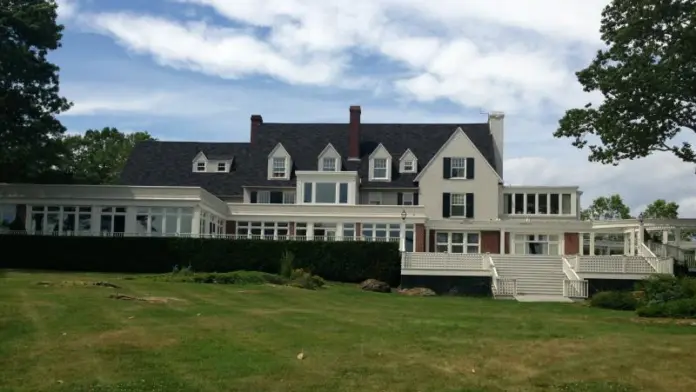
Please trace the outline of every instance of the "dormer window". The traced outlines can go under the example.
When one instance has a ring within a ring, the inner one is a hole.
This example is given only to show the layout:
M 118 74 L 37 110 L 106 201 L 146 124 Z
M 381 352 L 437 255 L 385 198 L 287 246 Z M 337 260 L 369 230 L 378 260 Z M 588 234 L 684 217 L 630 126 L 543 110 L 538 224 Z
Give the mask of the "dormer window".
M 196 171 L 201 172 L 205 172 L 206 170 L 206 162 L 197 162 L 196 167 Z
M 373 179 L 388 179 L 387 172 L 388 174 L 387 165 L 387 158 L 374 158 L 373 161 L 373 168 L 372 175 Z
M 321 171 L 327 171 L 331 172 L 336 171 L 337 167 L 336 163 L 337 159 L 332 157 L 326 157 L 322 159 Z
M 223 172 L 227 171 L 227 167 L 226 163 L 222 162 L 220 163 L 218 163 L 217 170 L 219 172 Z
M 274 157 L 272 164 L 272 178 L 287 178 L 286 158 L 282 157 Z
M 399 161 L 400 163 L 400 173 L 417 173 L 418 169 L 417 159 L 410 149 L 407 149 L 401 157 Z

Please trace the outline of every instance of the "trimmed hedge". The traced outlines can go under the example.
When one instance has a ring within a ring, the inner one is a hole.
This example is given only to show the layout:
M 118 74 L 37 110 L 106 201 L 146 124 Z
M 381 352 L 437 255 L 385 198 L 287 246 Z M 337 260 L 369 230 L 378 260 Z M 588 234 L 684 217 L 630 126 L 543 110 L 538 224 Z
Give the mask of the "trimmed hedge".
M 184 267 L 190 264 L 196 272 L 228 272 L 242 270 L 279 273 L 281 257 L 286 250 L 294 255 L 293 268 L 301 268 L 328 280 L 346 282 L 358 282 L 370 278 L 382 280 L 397 286 L 400 278 L 400 256 L 397 244 L 380 242 L 335 242 L 239 240 L 158 237 L 74 237 L 11 235 L 0 235 L 0 247 L 3 253 L 0 268 L 104 272 L 141 273 L 156 273 L 171 272 L 174 266 Z

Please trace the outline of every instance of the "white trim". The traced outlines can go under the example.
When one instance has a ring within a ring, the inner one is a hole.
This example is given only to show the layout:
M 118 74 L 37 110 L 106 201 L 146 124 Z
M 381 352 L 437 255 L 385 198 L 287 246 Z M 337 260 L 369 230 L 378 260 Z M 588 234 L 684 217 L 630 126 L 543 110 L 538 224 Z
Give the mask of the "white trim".
M 205 161 L 207 161 L 208 160 L 206 156 L 203 151 L 198 152 L 194 158 L 193 158 L 192 162 L 195 163 L 202 160 Z
M 473 157 L 480 162 L 484 162 L 487 167 L 495 174 L 501 184 L 503 180 L 499 173 L 494 169 L 488 161 L 478 149 L 471 139 L 468 137 L 461 127 L 458 127 L 452 134 L 448 140 L 443 144 L 419 173 L 413 181 L 417 183 L 427 170 L 437 159 L 441 159 L 440 155 L 442 154 L 445 149 L 454 139 L 458 135 L 459 131 L 469 142 L 478 155 L 478 157 Z
M 328 143 L 326 147 L 322 150 L 318 156 L 317 161 L 317 171 L 323 171 L 323 161 L 325 158 L 331 158 L 335 160 L 335 170 L 328 172 L 336 172 L 341 171 L 342 167 L 341 168 L 342 157 L 331 143 Z M 335 157 L 330 156 L 326 157 L 326 156 L 330 151 L 334 151 Z
M 380 143 L 368 157 L 369 161 L 369 167 L 368 180 L 375 182 L 390 182 L 392 177 L 392 157 L 388 150 Z M 385 159 L 385 171 L 386 177 L 374 177 L 374 165 L 375 159 Z M 383 150 L 385 157 L 378 157 L 377 154 Z
M 452 240 L 453 234 L 462 234 L 464 238 L 464 242 L 460 243 L 456 243 L 455 245 L 462 245 L 464 252 L 455 252 L 455 254 L 480 254 L 482 245 L 482 236 L 480 231 L 455 231 L 457 230 L 450 231 L 436 230 L 434 237 L 434 243 L 435 249 L 431 250 L 434 252 L 441 253 L 452 253 L 452 247 L 453 243 Z M 438 234 L 447 234 L 447 243 L 438 242 Z M 467 241 L 469 234 L 476 234 L 478 241 L 475 243 Z M 447 252 L 438 252 L 438 245 L 443 245 L 443 244 L 447 246 Z M 466 252 L 467 248 L 470 247 L 477 246 L 477 252 Z
M 417 173 L 418 169 L 418 160 L 414 153 L 408 148 L 402 155 L 399 159 L 399 173 Z M 411 170 L 406 170 L 405 165 L 406 162 L 412 162 L 413 166 Z
M 287 151 L 282 144 L 283 143 L 278 143 L 272 150 L 268 155 L 267 164 L 267 180 L 289 180 L 291 175 L 292 167 L 292 161 L 291 157 Z M 285 162 L 285 176 L 281 177 L 274 177 L 273 174 L 273 162 L 275 158 L 284 158 Z

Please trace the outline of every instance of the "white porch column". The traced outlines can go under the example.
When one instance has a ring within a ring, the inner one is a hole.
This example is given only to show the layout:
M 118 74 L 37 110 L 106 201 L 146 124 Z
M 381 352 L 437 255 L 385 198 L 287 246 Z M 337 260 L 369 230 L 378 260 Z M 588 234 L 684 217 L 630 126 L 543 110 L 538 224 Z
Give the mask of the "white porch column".
M 637 230 L 637 237 L 638 244 L 637 246 L 639 250 L 641 248 L 643 243 L 644 243 L 644 233 L 645 231 L 643 222 L 641 222 L 639 223 L 639 227 Z
M 681 230 L 681 228 L 675 228 L 674 231 L 675 240 L 675 244 L 678 248 L 680 246 L 682 233 Z
M 137 230 L 136 227 L 136 219 L 137 211 L 138 207 L 126 207 L 125 224 L 125 231 L 126 235 L 130 235 L 132 236 L 136 235 Z
M 663 230 L 662 233 L 662 242 L 663 244 L 667 244 L 669 240 L 669 231 L 667 230 Z
M 197 206 L 193 208 L 193 210 L 191 234 L 194 238 L 200 236 L 200 230 L 201 212 L 201 208 Z
M 591 232 L 590 235 L 589 252 L 591 256 L 594 256 L 595 254 L 595 232 Z
M 623 234 L 624 246 L 624 255 L 630 255 L 630 244 L 629 233 L 626 231 L 625 230 Z
M 406 248 L 406 236 L 405 238 L 406 232 L 406 227 L 405 220 L 402 219 L 400 226 L 400 237 L 399 248 L 400 252 L 405 252 Z
M 314 223 L 312 222 L 308 222 L 307 225 L 306 229 L 306 233 L 307 241 L 313 241 L 314 239 Z
M 634 229 L 631 229 L 630 233 L 630 237 L 629 252 L 632 256 L 636 254 L 636 241 L 635 234 L 636 234 Z
M 580 232 L 579 234 L 578 232 L 578 255 L 583 255 L 584 253 L 584 233 Z
M 101 225 L 101 212 L 102 206 L 91 206 L 90 233 L 93 235 L 100 235 Z
M 501 229 L 500 232 L 499 250 L 499 254 L 505 254 L 505 248 L 506 243 L 505 238 L 506 233 L 504 229 Z
M 344 241 L 343 234 L 343 223 L 340 223 L 336 225 L 336 241 Z

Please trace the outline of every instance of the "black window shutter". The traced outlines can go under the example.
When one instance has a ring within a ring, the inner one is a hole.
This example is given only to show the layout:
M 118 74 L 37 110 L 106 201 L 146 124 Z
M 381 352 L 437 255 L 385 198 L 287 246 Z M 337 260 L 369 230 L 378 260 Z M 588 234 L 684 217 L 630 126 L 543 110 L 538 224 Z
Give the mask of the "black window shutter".
M 413 195 L 413 204 L 415 205 L 419 205 L 419 194 L 418 192 L 414 192 Z
M 474 194 L 472 193 L 467 193 L 466 196 L 466 218 L 474 218 Z
M 443 218 L 449 218 L 450 216 L 450 208 L 451 210 L 450 201 L 450 193 L 443 193 L 442 200 L 442 214 Z
M 251 193 L 250 191 L 250 203 L 257 203 L 257 193 L 256 191 L 252 191 Z
M 475 166 L 474 162 L 474 158 L 467 158 L 466 161 L 466 173 L 467 179 L 474 179 L 474 170 Z
M 403 194 L 402 192 L 398 192 L 397 195 L 397 205 L 403 205 Z
M 277 191 L 271 191 L 270 194 L 270 203 L 275 204 L 282 204 L 283 202 L 283 192 Z
M 451 178 L 451 158 L 443 158 L 443 179 L 447 179 Z

